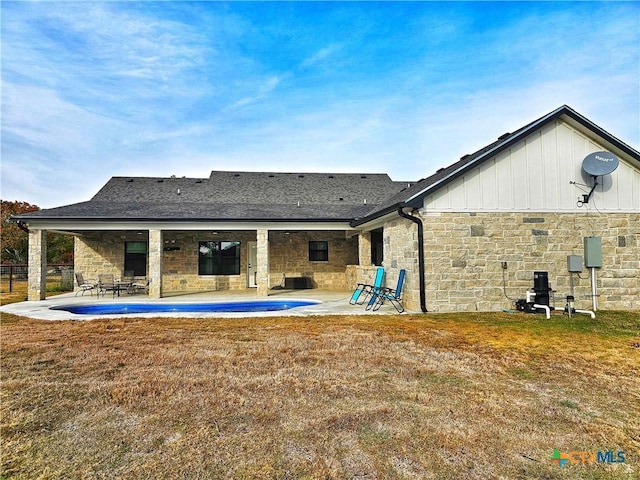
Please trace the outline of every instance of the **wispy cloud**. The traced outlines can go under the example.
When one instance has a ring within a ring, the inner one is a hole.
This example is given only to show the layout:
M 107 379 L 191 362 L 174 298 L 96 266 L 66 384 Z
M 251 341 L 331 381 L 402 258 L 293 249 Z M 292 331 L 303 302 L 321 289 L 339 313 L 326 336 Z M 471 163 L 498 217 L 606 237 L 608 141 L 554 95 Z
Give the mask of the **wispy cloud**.
M 2 2 L 2 194 L 50 207 L 87 199 L 112 175 L 206 175 L 213 169 L 389 172 L 394 179 L 418 179 L 565 103 L 637 148 L 640 143 L 639 119 L 640 9 L 637 3 L 581 2 L 466 3 L 404 2 L 300 2 L 228 2 Z
M 4 18 L 10 18 L 3 26 L 3 54 L 6 60 L 3 65 L 3 77 L 18 84 L 46 87 L 55 90 L 60 97 L 79 106 L 103 115 L 138 118 L 145 116 L 153 118 L 159 110 L 153 102 L 165 102 L 170 105 L 194 100 L 201 92 L 194 81 L 207 55 L 206 39 L 181 23 L 147 16 L 133 9 L 124 10 L 119 3 L 104 3 L 48 2 L 35 6 L 29 2 L 14 4 L 3 10 Z
M 264 98 L 276 89 L 281 80 L 277 77 L 273 76 L 266 79 L 261 83 L 260 83 L 255 86 L 256 90 L 254 94 L 241 98 L 233 103 L 230 108 L 232 109 L 250 104 Z
M 323 47 L 318 50 L 312 55 L 302 61 L 301 66 L 304 67 L 309 67 L 318 65 L 325 61 L 331 57 L 342 49 L 342 44 L 335 43 L 324 47 Z

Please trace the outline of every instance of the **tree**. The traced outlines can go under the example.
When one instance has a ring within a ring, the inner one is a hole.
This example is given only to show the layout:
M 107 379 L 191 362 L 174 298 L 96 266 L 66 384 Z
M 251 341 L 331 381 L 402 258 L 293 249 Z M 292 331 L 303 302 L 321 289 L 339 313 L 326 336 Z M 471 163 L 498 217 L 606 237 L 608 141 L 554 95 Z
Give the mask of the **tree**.
M 72 235 L 68 235 L 57 233 L 49 233 L 47 236 L 47 259 L 49 263 L 56 264 L 66 264 L 73 263 L 74 258 L 73 254 L 74 248 L 74 238 Z
M 32 212 L 40 210 L 36 205 L 32 205 L 26 202 L 15 201 L 11 202 L 2 200 L 0 203 L 1 213 L 0 236 L 2 248 L 0 257 L 3 263 L 9 263 L 18 264 L 27 262 L 28 254 L 28 235 L 15 223 L 10 220 L 11 216 L 19 214 Z
M 14 222 L 9 219 L 12 216 L 41 210 L 38 206 L 19 201 L 8 201 L 0 200 L 0 213 L 1 217 L 0 228 L 0 243 L 1 247 L 0 256 L 1 263 L 24 264 L 28 262 L 28 234 L 24 231 Z M 73 263 L 73 237 L 56 233 L 47 235 L 47 259 L 49 263 Z

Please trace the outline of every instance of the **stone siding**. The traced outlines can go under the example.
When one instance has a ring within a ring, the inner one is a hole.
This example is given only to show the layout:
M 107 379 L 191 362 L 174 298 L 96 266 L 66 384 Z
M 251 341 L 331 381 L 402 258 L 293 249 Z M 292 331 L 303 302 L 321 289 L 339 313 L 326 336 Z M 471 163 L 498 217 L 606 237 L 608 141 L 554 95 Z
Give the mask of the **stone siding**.
M 147 276 L 149 280 L 148 294 L 150 298 L 157 299 L 162 296 L 164 279 L 163 274 L 164 253 L 163 234 L 162 230 L 150 230 L 148 234 L 149 236 L 147 263 Z
M 565 296 L 570 293 L 570 275 L 567 270 L 567 255 L 583 255 L 583 236 L 602 236 L 602 268 L 597 269 L 598 309 L 640 310 L 640 214 L 605 214 L 601 215 L 532 213 L 422 213 L 425 241 L 426 301 L 429 312 L 474 311 L 492 311 L 513 308 L 513 303 L 504 295 L 514 298 L 524 298 L 527 290 L 533 287 L 533 271 L 548 271 L 551 289 L 555 290 L 556 308 L 563 308 Z M 419 310 L 417 270 L 417 228 L 411 222 L 395 220 L 385 226 L 385 267 L 392 271 L 398 268 L 412 268 L 405 294 L 405 306 L 413 310 Z M 576 308 L 591 309 L 591 287 L 589 271 L 585 266 L 580 277 L 574 274 Z M 502 270 L 502 262 L 507 262 L 507 270 Z M 416 251 L 411 253 L 412 244 Z
M 346 289 L 352 291 L 356 288 L 358 283 L 372 284 L 375 279 L 377 268 L 376 266 L 348 265 L 346 269 Z
M 358 263 L 358 244 L 357 237 L 347 238 L 344 231 L 309 231 L 289 232 L 271 231 L 269 236 L 270 252 L 269 260 L 270 264 L 270 286 L 280 285 L 283 277 L 311 277 L 314 288 L 339 290 L 351 288 L 346 279 L 346 265 Z M 308 241 L 327 241 L 329 250 L 327 262 L 313 261 L 309 261 Z
M 256 272 L 257 294 L 261 297 L 267 297 L 270 288 L 269 269 L 270 258 L 269 257 L 269 230 L 261 229 L 256 232 L 257 243 L 256 260 L 257 265 Z
M 228 290 L 242 290 L 247 288 L 247 242 L 256 242 L 256 231 L 219 232 L 215 236 L 211 232 L 185 231 L 162 231 L 162 240 L 164 247 L 162 254 L 162 294 L 184 292 Z M 345 277 L 346 265 L 357 263 L 358 250 L 357 237 L 347 238 L 344 232 L 324 231 L 290 232 L 269 231 L 269 273 L 271 286 L 281 284 L 283 274 L 289 277 L 311 277 L 315 288 L 330 289 L 347 289 Z M 75 269 L 84 275 L 85 279 L 97 279 L 99 274 L 113 274 L 115 278 L 122 277 L 124 269 L 124 246 L 126 241 L 147 241 L 149 237 L 138 235 L 134 232 L 92 232 L 75 239 Z M 239 275 L 224 275 L 218 276 L 198 275 L 198 241 L 241 241 L 241 262 Z M 314 240 L 329 241 L 329 262 L 310 262 L 308 258 L 308 242 Z
M 74 246 L 74 268 L 76 272 L 82 273 L 85 281 L 97 281 L 100 274 L 112 274 L 116 279 L 122 276 L 124 268 L 124 245 L 126 241 L 147 241 L 146 235 L 142 238 L 134 232 L 89 232 L 85 235 L 75 237 Z
M 406 269 L 402 295 L 403 304 L 407 310 L 419 312 L 420 308 L 419 297 L 419 287 L 418 228 L 416 224 L 406 219 L 398 217 L 384 225 L 383 240 L 385 277 L 384 285 L 395 290 L 400 269 Z
M 47 231 L 33 229 L 29 232 L 28 255 L 28 288 L 27 297 L 29 301 L 35 301 L 44 300 L 46 296 L 47 238 Z
M 163 293 L 229 290 L 242 290 L 247 288 L 247 242 L 256 242 L 256 233 L 251 231 L 219 232 L 214 236 L 210 231 L 202 232 L 187 232 L 163 231 L 164 244 L 175 250 L 163 252 Z M 240 241 L 240 275 L 198 275 L 199 250 L 199 241 Z

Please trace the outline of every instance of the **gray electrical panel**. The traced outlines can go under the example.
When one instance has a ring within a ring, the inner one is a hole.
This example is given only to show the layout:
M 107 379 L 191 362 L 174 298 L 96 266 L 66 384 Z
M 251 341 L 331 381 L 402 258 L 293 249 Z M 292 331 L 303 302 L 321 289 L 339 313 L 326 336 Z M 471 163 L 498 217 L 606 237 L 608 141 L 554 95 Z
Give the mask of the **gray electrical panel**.
M 570 255 L 568 256 L 567 257 L 567 266 L 568 272 L 574 273 L 578 273 L 582 272 L 582 256 L 576 255 Z
M 594 267 L 598 268 L 602 267 L 602 244 L 601 237 L 595 236 L 590 237 L 584 237 L 584 256 L 585 266 L 589 268 Z

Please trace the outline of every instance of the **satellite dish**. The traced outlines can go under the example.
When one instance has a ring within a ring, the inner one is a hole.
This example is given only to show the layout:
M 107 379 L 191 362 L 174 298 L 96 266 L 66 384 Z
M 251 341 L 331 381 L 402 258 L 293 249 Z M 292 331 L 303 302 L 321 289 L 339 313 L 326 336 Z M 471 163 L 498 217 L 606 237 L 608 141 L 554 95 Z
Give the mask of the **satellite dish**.
M 595 177 L 609 174 L 616 170 L 619 164 L 617 156 L 610 152 L 604 151 L 600 151 L 589 154 L 585 157 L 582 163 L 582 169 L 588 174 Z
M 588 155 L 583 159 L 582 166 L 583 177 L 585 174 L 593 179 L 593 185 L 590 192 L 582 195 L 583 199 L 578 201 L 578 206 L 588 203 L 598 184 L 599 186 L 598 177 L 603 177 L 600 179 L 603 190 L 608 185 L 609 189 L 611 185 L 610 177 L 605 177 L 615 171 L 619 165 L 619 161 L 616 155 L 610 152 L 604 151 L 598 151 Z

